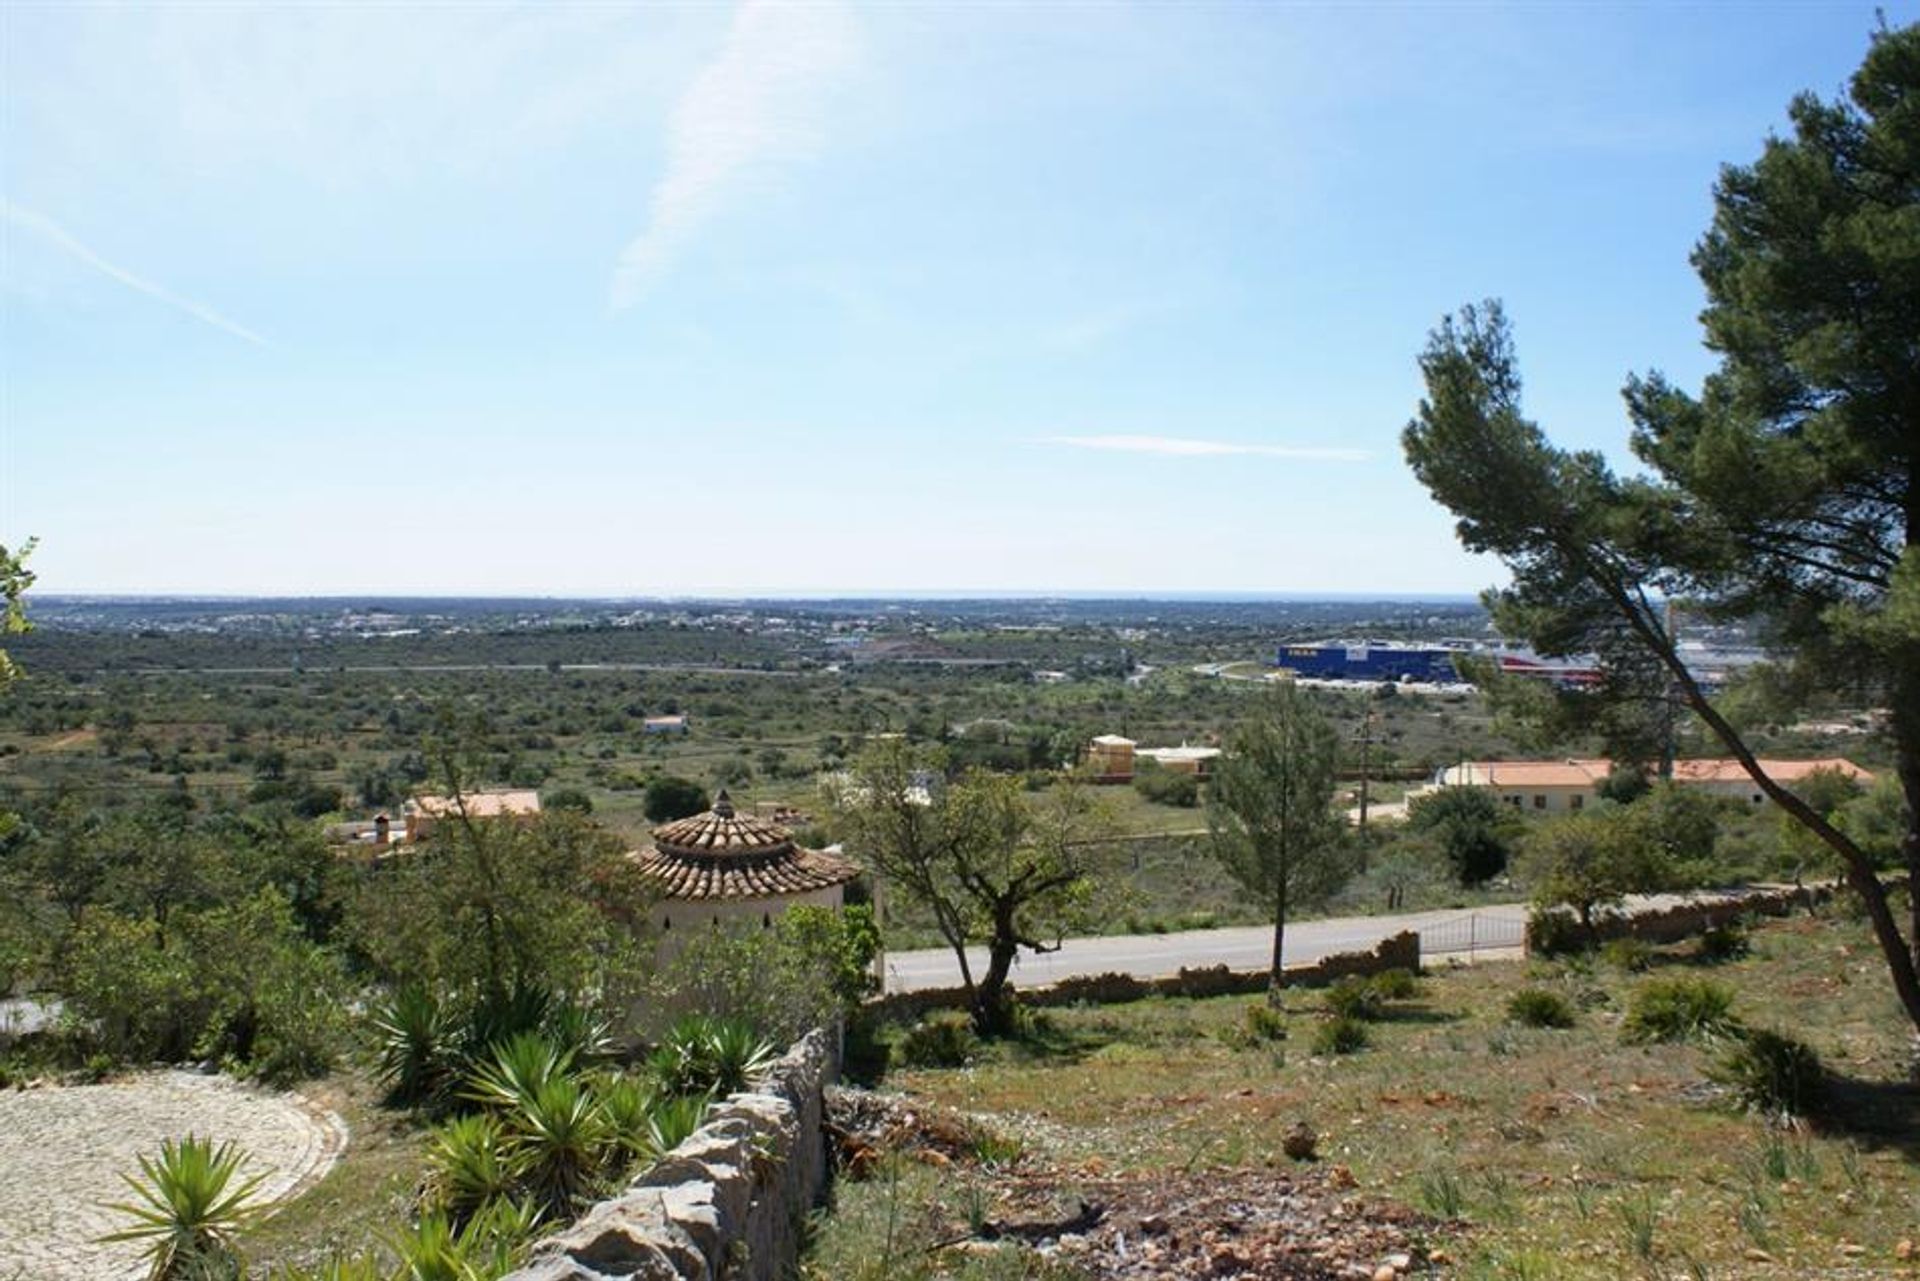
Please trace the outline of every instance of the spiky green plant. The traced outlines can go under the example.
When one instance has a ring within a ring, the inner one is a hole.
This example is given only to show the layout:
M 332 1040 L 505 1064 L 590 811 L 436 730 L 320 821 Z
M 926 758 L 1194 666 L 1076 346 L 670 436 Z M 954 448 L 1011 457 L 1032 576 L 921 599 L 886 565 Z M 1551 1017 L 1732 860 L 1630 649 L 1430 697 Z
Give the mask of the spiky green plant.
M 536 1095 L 543 1086 L 566 1075 L 573 1066 L 570 1053 L 538 1033 L 523 1032 L 495 1045 L 488 1060 L 476 1067 L 468 1076 L 463 1091 L 465 1097 L 486 1107 L 505 1109 L 517 1108 Z
M 611 1024 L 585 1003 L 572 1000 L 555 1001 L 547 1016 L 543 1029 L 548 1039 L 568 1054 L 572 1062 L 584 1068 L 601 1064 L 612 1057 L 615 1047 Z
M 423 1104 L 438 1099 L 452 1079 L 456 1021 L 431 989 L 416 983 L 396 989 L 369 1011 L 378 1046 L 377 1073 L 392 1102 L 405 1105 Z
M 507 1195 L 515 1185 L 519 1164 L 513 1141 L 495 1114 L 482 1112 L 453 1118 L 436 1129 L 429 1138 L 427 1156 L 434 1199 L 456 1225 L 465 1224 L 491 1200 Z
M 217 1145 L 210 1139 L 190 1135 L 178 1142 L 164 1140 L 158 1158 L 139 1157 L 142 1178 L 121 1174 L 139 1200 L 111 1206 L 135 1219 L 134 1225 L 101 1238 L 105 1242 L 144 1241 L 149 1281 L 172 1281 L 237 1261 L 234 1237 L 260 1213 L 253 1197 L 265 1175 L 257 1175 L 234 1182 L 245 1157 L 230 1140 Z
M 664 1096 L 656 1099 L 648 1122 L 648 1136 L 650 1145 L 655 1152 L 662 1153 L 670 1151 L 694 1133 L 702 1124 L 710 1107 L 710 1099 L 703 1095 L 688 1096 Z
M 505 1113 L 504 1121 L 512 1137 L 514 1157 L 522 1184 L 543 1208 L 558 1214 L 568 1213 L 595 1187 L 617 1148 L 607 1121 L 591 1091 L 576 1077 L 559 1075 L 542 1083 Z
M 652 1126 L 655 1110 L 661 1099 L 632 1077 L 614 1076 L 594 1081 L 592 1087 L 611 1141 L 628 1161 L 647 1159 L 660 1151 L 653 1143 Z
M 744 1022 L 692 1014 L 676 1021 L 650 1059 L 649 1066 L 664 1090 L 675 1095 L 709 1094 L 721 1097 L 743 1089 L 775 1059 L 775 1048 Z

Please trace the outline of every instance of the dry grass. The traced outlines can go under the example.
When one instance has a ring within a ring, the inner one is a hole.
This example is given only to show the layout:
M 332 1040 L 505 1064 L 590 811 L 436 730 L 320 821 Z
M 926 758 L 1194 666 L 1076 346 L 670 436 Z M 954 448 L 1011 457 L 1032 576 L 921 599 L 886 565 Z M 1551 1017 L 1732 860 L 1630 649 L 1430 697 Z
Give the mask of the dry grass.
M 1609 969 L 1510 964 L 1438 972 L 1421 997 L 1373 1027 L 1372 1049 L 1332 1060 L 1309 1054 L 1318 996 L 1295 993 L 1292 1036 L 1276 1045 L 1249 1046 L 1240 1035 L 1245 1000 L 1163 1001 L 1052 1012 L 1035 1043 L 997 1047 L 967 1069 L 895 1073 L 888 1085 L 988 1118 L 1038 1151 L 1093 1172 L 1280 1165 L 1283 1132 L 1301 1118 L 1320 1133 L 1322 1159 L 1350 1167 L 1363 1191 L 1384 1193 L 1466 1227 L 1438 1244 L 1468 1277 L 1685 1277 L 1920 1276 L 1920 1260 L 1898 1258 L 1899 1242 L 1920 1240 L 1920 1093 L 1904 1083 L 1906 1026 L 1867 933 L 1852 921 L 1793 919 L 1756 930 L 1753 956 L 1710 971 L 1736 991 L 1735 1013 L 1751 1024 L 1777 1026 L 1811 1043 L 1838 1079 L 1831 1116 L 1795 1131 L 1737 1111 L 1706 1077 L 1712 1047 L 1624 1044 L 1618 1030 L 1629 992 L 1648 977 Z M 1577 1005 L 1579 1021 L 1569 1030 L 1525 1029 L 1507 1022 L 1506 1002 L 1523 986 L 1557 989 Z M 1691 945 L 1660 952 L 1653 974 L 1694 965 Z M 847 1189 L 857 1217 L 872 1189 Z M 837 1228 L 829 1222 L 821 1239 L 831 1249 Z
M 304 1093 L 336 1111 L 349 1125 L 349 1144 L 332 1170 L 317 1184 L 248 1233 L 243 1247 L 258 1276 L 270 1275 L 275 1266 L 291 1264 L 315 1266 L 332 1253 L 359 1254 L 378 1249 L 407 1226 L 422 1173 L 424 1130 L 409 1113 L 381 1106 L 378 1087 L 358 1072 L 344 1072 L 302 1087 Z

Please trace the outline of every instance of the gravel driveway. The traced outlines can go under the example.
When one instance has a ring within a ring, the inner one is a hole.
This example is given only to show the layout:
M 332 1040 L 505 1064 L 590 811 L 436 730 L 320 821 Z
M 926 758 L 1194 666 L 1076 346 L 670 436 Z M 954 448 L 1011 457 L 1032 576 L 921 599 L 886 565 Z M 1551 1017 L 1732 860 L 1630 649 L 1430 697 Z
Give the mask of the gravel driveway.
M 137 1157 L 158 1152 L 162 1140 L 194 1134 L 234 1142 L 249 1156 L 243 1171 L 268 1174 L 259 1194 L 274 1201 L 307 1188 L 329 1169 L 347 1141 L 347 1128 L 338 1116 L 294 1094 L 265 1092 L 220 1076 L 172 1071 L 139 1075 L 110 1084 L 0 1091 L 0 1281 L 110 1281 L 141 1276 L 138 1244 L 101 1245 L 97 1238 L 126 1225 L 126 1218 L 103 1204 L 132 1197 L 119 1175 L 138 1172 Z

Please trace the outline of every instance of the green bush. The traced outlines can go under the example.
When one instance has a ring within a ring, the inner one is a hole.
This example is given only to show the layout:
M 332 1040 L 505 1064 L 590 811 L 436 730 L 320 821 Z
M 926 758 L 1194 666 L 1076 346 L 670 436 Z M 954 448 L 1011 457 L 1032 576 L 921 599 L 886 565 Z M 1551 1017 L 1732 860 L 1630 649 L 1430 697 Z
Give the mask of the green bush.
M 1174 807 L 1191 808 L 1197 805 L 1199 792 L 1197 780 L 1194 775 L 1156 766 L 1138 768 L 1133 784 L 1135 791 L 1150 802 Z
M 1542 988 L 1525 988 L 1514 993 L 1507 1003 L 1506 1011 L 1509 1021 L 1530 1027 L 1563 1029 L 1572 1027 L 1575 1022 L 1575 1013 L 1571 1004 L 1560 994 Z
M 1286 1039 L 1288 1032 L 1285 1014 L 1264 1001 L 1247 1006 L 1245 1013 L 1245 1035 L 1250 1042 L 1268 1042 Z
M 1738 921 L 1731 921 L 1708 929 L 1699 937 L 1698 952 L 1701 959 L 1710 963 L 1721 963 L 1745 957 L 1751 951 L 1751 943 L 1748 931 L 1744 924 Z
M 1536 909 L 1530 913 L 1526 933 L 1529 950 L 1533 955 L 1544 957 L 1556 957 L 1577 955 L 1588 951 L 1591 941 L 1574 916 L 1562 909 Z
M 1709 1074 L 1716 1080 L 1731 1087 L 1744 1105 L 1759 1112 L 1797 1116 L 1815 1115 L 1825 1097 L 1826 1073 L 1816 1053 L 1807 1044 L 1784 1034 L 1768 1030 L 1753 1030 L 1736 1040 L 1721 1057 Z
M 1359 1051 L 1369 1045 L 1370 1035 L 1367 1023 L 1349 1016 L 1337 1016 L 1321 1023 L 1316 1031 L 1313 1044 L 1314 1053 L 1320 1055 L 1343 1055 Z
M 1705 979 L 1678 977 L 1649 980 L 1631 994 L 1622 1036 L 1630 1042 L 1669 1042 L 1693 1039 L 1733 1031 L 1738 1025 L 1732 1013 L 1733 994 L 1730 989 Z
M 1602 949 L 1602 956 L 1606 963 L 1624 972 L 1637 973 L 1646 971 L 1653 963 L 1654 949 L 1643 940 L 1632 937 L 1621 937 L 1607 942 Z
M 941 1012 L 916 1022 L 895 1045 L 895 1058 L 908 1067 L 962 1067 L 977 1047 L 977 1038 L 968 1015 L 957 1012 Z
M 1382 999 L 1388 1001 L 1410 1000 L 1420 996 L 1419 981 L 1415 974 L 1408 969 L 1396 967 L 1371 976 L 1370 984 Z
M 1385 1010 L 1385 999 L 1377 986 L 1369 979 L 1358 976 L 1345 976 L 1334 983 L 1324 992 L 1323 1001 L 1325 1009 L 1338 1019 L 1373 1021 L 1382 1017 Z

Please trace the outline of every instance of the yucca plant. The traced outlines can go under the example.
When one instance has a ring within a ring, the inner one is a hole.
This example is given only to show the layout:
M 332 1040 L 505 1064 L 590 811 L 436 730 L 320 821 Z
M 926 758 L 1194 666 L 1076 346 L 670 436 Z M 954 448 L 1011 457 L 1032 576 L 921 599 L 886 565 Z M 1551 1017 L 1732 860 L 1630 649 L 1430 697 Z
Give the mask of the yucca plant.
M 655 1156 L 659 1150 L 653 1143 L 652 1122 L 659 1100 L 653 1092 L 631 1077 L 613 1076 L 594 1081 L 592 1087 L 611 1141 L 629 1161 Z
M 444 1214 L 427 1213 L 407 1232 L 387 1243 L 400 1262 L 397 1270 L 390 1274 L 391 1281 L 494 1281 L 515 1269 L 522 1247 L 531 1238 L 540 1218 L 537 1210 L 531 1203 L 501 1199 L 491 1202 L 457 1231 Z
M 541 1206 L 560 1215 L 569 1212 L 599 1181 L 616 1149 L 610 1127 L 593 1094 L 578 1078 L 560 1075 L 546 1081 L 505 1114 L 505 1123 L 511 1133 L 521 1182 Z
M 612 1057 L 615 1046 L 611 1023 L 583 1002 L 564 1000 L 553 1003 L 544 1023 L 544 1031 L 549 1040 L 568 1053 L 573 1063 L 583 1067 L 594 1066 L 605 1062 Z
M 488 1062 L 499 1045 L 525 1034 L 538 1033 L 546 1024 L 554 1005 L 553 995 L 541 986 L 527 985 L 494 995 L 479 997 L 468 1010 L 458 1037 L 464 1062 L 470 1066 Z
M 703 1123 L 710 1106 L 710 1099 L 703 1095 L 665 1096 L 656 1099 L 648 1122 L 648 1140 L 655 1153 L 669 1152 L 694 1133 Z
M 408 1105 L 426 1103 L 440 1097 L 452 1078 L 455 1020 L 436 995 L 424 985 L 408 984 L 392 992 L 371 1010 L 371 1020 L 378 1042 L 377 1073 L 393 1103 Z
M 692 1014 L 675 1022 L 649 1060 L 649 1067 L 665 1091 L 678 1095 L 725 1095 L 740 1091 L 776 1057 L 774 1047 L 745 1023 Z
M 573 1065 L 570 1053 L 538 1033 L 523 1032 L 495 1045 L 488 1060 L 476 1067 L 468 1076 L 463 1093 L 470 1100 L 488 1107 L 510 1109 L 518 1107 L 536 1095 L 542 1086 L 567 1074 Z
M 434 1131 L 429 1140 L 427 1154 L 435 1200 L 456 1225 L 465 1224 L 493 1199 L 507 1195 L 515 1185 L 518 1163 L 512 1140 L 495 1114 L 482 1112 L 453 1118 Z
M 149 1281 L 179 1281 L 199 1274 L 237 1271 L 234 1236 L 260 1213 L 252 1198 L 265 1176 L 260 1174 L 234 1182 L 245 1156 L 229 1141 L 215 1145 L 212 1140 L 189 1135 L 178 1143 L 164 1140 L 158 1158 L 139 1157 L 142 1179 L 121 1175 L 139 1200 L 111 1206 L 136 1220 L 133 1226 L 101 1238 L 105 1242 L 145 1241 Z

